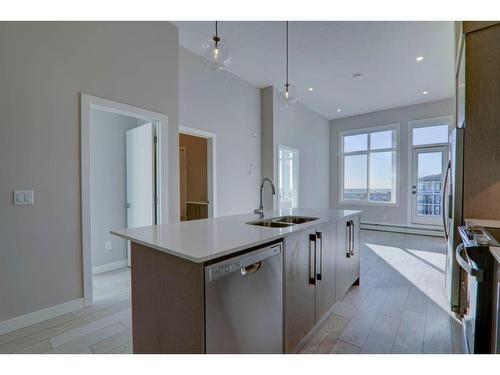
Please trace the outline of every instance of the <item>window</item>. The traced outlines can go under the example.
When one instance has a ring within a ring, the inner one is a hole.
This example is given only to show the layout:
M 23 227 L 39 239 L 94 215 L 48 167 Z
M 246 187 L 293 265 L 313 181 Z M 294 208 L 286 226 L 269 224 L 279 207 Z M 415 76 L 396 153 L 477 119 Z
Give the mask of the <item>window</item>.
M 279 178 L 278 184 L 279 196 L 279 208 L 292 208 L 298 206 L 298 181 L 299 151 L 294 149 L 279 145 L 278 150 Z
M 341 201 L 347 202 L 352 201 L 358 203 L 393 204 L 397 203 L 396 185 L 398 124 L 369 130 L 345 133 L 341 133 L 340 137 L 341 151 Z
M 448 143 L 448 124 L 440 124 L 438 125 L 429 126 L 413 127 L 412 132 L 413 146 L 439 144 Z

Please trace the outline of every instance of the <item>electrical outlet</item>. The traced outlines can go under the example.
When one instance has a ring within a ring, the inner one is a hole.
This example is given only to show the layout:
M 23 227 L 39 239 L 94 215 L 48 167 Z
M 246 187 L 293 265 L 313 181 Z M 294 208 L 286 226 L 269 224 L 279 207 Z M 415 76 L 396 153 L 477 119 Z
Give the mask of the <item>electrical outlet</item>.
M 112 250 L 112 241 L 105 241 L 105 250 Z

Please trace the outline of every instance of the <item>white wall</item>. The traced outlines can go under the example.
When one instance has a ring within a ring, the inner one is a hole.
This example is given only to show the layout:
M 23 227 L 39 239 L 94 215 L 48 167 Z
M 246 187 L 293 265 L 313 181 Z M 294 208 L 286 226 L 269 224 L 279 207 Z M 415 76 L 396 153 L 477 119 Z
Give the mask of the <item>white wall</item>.
M 83 297 L 80 192 L 80 93 L 82 92 L 166 114 L 169 119 L 169 128 L 170 212 L 170 220 L 178 220 L 179 210 L 178 191 L 178 34 L 176 26 L 165 22 L 0 22 L 0 111 L 2 118 L 0 131 L 0 321 Z M 13 206 L 12 193 L 13 189 L 33 189 L 35 205 L 31 206 Z
M 407 172 L 409 167 L 408 162 L 408 122 L 414 120 L 451 115 L 453 110 L 453 99 L 445 99 L 441 100 L 369 113 L 330 121 L 331 125 L 330 134 L 330 206 L 333 208 L 358 209 L 363 211 L 362 218 L 363 222 L 403 225 L 409 225 L 407 218 L 407 211 L 408 207 L 407 200 L 408 185 Z M 399 162 L 398 176 L 400 181 L 398 198 L 399 202 L 397 206 L 379 206 L 367 205 L 339 204 L 339 186 L 340 182 L 339 169 L 340 164 L 339 157 L 339 132 L 395 123 L 400 123 L 400 132 L 399 137 L 400 141 L 398 154 Z
M 278 153 L 276 139 L 277 141 L 277 126 L 275 126 L 275 93 L 274 88 L 272 86 L 261 89 L 261 130 L 262 134 L 261 151 L 261 164 L 262 176 L 271 178 L 276 184 L 278 186 L 276 177 L 278 176 Z M 265 209 L 278 208 L 278 197 L 271 194 L 269 187 L 266 187 L 263 196 L 263 205 Z
M 263 113 L 262 120 L 263 134 L 266 134 L 266 140 L 263 144 L 262 150 L 263 158 L 263 169 L 268 175 L 272 173 L 273 180 L 277 186 L 278 180 L 278 145 L 284 145 L 299 150 L 299 197 L 298 206 L 312 208 L 329 208 L 329 121 L 299 102 L 288 108 L 279 104 L 276 98 L 276 88 L 268 87 L 262 90 L 262 103 Z M 270 206 L 270 193 L 266 186 L 265 196 L 266 208 Z M 274 199 L 274 206 L 277 207 L 277 199 Z
M 127 244 L 125 240 L 109 233 L 111 229 L 127 227 L 126 212 L 126 131 L 138 127 L 138 119 L 131 117 L 112 113 L 97 109 L 92 109 L 90 133 L 91 139 L 91 176 L 92 254 L 92 266 L 94 267 L 126 259 Z M 112 250 L 105 250 L 105 241 L 110 241 L 112 245 Z
M 179 66 L 180 124 L 187 127 L 208 131 L 216 134 L 217 152 L 216 158 L 217 178 L 217 216 L 252 212 L 258 205 L 258 198 L 261 173 L 261 166 L 260 146 L 261 142 L 260 119 L 260 90 L 228 72 L 213 72 L 205 69 L 199 56 L 181 47 L 179 47 Z M 250 163 L 255 171 L 252 177 L 249 173 Z M 255 138 L 251 137 L 253 133 L 257 134 Z
M 329 208 L 329 151 L 330 147 L 329 140 L 329 121 L 306 106 L 299 102 L 288 108 L 275 102 L 275 122 L 277 126 L 275 155 L 277 156 L 277 145 L 281 144 L 299 150 L 299 189 L 298 206 L 312 208 Z

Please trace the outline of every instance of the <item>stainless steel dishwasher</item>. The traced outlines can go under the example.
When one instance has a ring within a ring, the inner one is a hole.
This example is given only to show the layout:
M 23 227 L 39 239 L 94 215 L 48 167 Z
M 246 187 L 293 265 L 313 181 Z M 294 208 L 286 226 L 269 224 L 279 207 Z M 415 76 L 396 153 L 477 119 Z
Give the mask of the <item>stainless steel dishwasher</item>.
M 283 314 L 282 243 L 275 243 L 235 257 L 205 267 L 205 291 L 206 353 L 283 353 Z

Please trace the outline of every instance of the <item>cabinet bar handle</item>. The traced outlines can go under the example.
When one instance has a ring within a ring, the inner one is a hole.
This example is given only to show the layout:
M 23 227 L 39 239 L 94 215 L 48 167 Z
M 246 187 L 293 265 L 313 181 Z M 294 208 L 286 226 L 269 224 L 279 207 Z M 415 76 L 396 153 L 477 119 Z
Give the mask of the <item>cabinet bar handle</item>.
M 316 277 L 315 279 L 316 273 L 316 234 L 310 234 L 309 237 L 309 282 L 312 286 L 316 284 Z
M 354 256 L 354 221 L 351 220 L 350 223 L 351 223 L 350 230 L 351 234 L 350 247 L 350 252 L 351 256 Z
M 347 246 L 346 257 L 349 258 L 351 257 L 351 222 L 349 221 L 347 221 L 347 232 L 348 242 Z
M 319 246 L 316 245 L 316 250 L 320 249 L 319 250 L 319 255 L 316 255 L 317 259 L 319 262 L 319 266 L 317 266 L 317 268 L 316 273 L 317 271 L 316 278 L 318 280 L 322 280 L 323 260 L 323 249 L 322 232 L 316 232 L 316 238 L 317 242 L 319 239 Z

